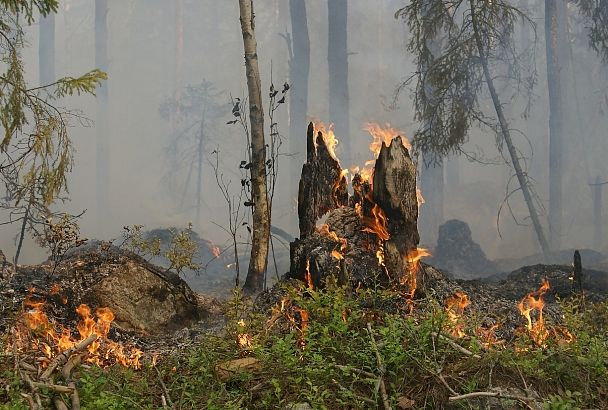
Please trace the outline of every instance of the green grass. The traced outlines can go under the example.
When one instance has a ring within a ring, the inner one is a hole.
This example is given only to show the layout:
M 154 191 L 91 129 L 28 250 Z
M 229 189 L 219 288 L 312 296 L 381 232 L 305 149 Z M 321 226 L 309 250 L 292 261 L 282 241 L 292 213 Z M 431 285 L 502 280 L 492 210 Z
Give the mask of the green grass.
M 223 336 L 205 336 L 198 346 L 160 359 L 157 371 L 149 365 L 137 371 L 120 367 L 80 369 L 78 387 L 83 410 L 104 409 L 160 409 L 163 382 L 176 409 L 270 409 L 283 408 L 292 403 L 309 403 L 314 409 L 367 408 L 384 407 L 376 385 L 380 371 L 375 348 L 387 370 L 383 376 L 391 407 L 396 409 L 400 400 L 413 400 L 416 408 L 478 408 L 482 402 L 477 399 L 449 401 L 449 396 L 499 388 L 511 395 L 524 395 L 525 389 L 536 394 L 545 409 L 608 408 L 608 343 L 607 338 L 608 304 L 586 305 L 575 300 L 562 302 L 566 325 L 575 338 L 570 344 L 551 343 L 540 349 L 523 335 L 511 346 L 489 350 L 482 349 L 474 337 L 468 336 L 456 342 L 481 356 L 476 358 L 460 352 L 437 334 L 448 332 L 448 322 L 441 305 L 431 303 L 425 312 L 416 311 L 411 316 L 404 313 L 389 313 L 359 306 L 362 299 L 374 299 L 372 306 L 382 306 L 382 299 L 395 296 L 383 292 L 352 295 L 343 288 L 332 286 L 327 291 L 289 290 L 290 302 L 282 313 L 277 307 L 272 325 L 268 321 L 272 315 L 254 315 L 238 294 L 231 302 L 227 314 L 229 321 Z M 0 358 L 1 370 L 0 409 L 28 409 L 27 404 L 19 394 L 24 387 L 12 370 L 11 356 Z M 245 356 L 254 357 L 260 361 L 257 369 L 239 374 L 225 382 L 219 380 L 214 369 L 218 364 Z M 242 348 L 236 342 L 237 334 L 245 332 L 252 336 L 252 347 Z M 505 404 L 518 405 L 518 400 L 502 399 Z M 368 323 L 374 331 L 375 347 L 369 334 Z M 302 323 L 302 310 L 308 313 L 308 323 Z M 50 409 L 50 395 L 42 393 Z

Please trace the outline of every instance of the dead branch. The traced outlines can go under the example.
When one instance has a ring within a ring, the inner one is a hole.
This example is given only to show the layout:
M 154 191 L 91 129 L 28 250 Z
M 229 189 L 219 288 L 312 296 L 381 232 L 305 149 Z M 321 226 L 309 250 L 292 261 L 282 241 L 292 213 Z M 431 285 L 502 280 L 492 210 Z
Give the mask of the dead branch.
M 73 392 L 70 397 L 71 399 L 71 410 L 80 410 L 80 401 L 77 389 L 74 382 L 69 382 L 68 387 L 72 388 Z
M 474 353 L 458 344 L 455 342 L 450 338 L 444 335 L 439 333 L 435 333 L 434 336 L 440 338 L 440 339 L 445 341 L 452 347 L 462 353 L 468 356 L 470 356 L 479 359 L 481 358 L 481 356 L 475 353 Z
M 62 376 L 65 381 L 69 382 L 71 378 L 71 373 L 76 366 L 80 365 L 80 364 L 82 360 L 83 354 L 77 354 L 71 356 L 63 367 L 61 371 Z
M 68 386 L 61 385 L 34 381 L 33 384 L 36 388 L 42 388 L 46 389 L 51 390 L 58 393 L 63 393 L 72 394 L 74 390 Z
M 19 363 L 19 367 L 23 370 L 30 372 L 36 373 L 38 372 L 38 368 L 26 362 L 22 361 L 20 362 Z
M 369 398 L 357 395 L 353 392 L 340 384 L 337 380 L 333 379 L 332 378 L 332 382 L 336 384 L 340 390 L 347 392 L 355 398 L 355 399 L 363 401 L 375 407 L 377 404 L 375 401 Z
M 521 402 L 540 401 L 536 398 L 507 394 L 498 391 L 494 392 L 486 391 L 478 391 L 480 392 L 475 392 L 459 395 L 449 397 L 449 401 L 464 400 L 479 397 L 493 397 L 501 399 L 514 400 L 523 401 Z
M 40 408 L 42 407 L 41 400 L 37 391 L 38 389 L 34 382 L 32 380 L 27 373 L 20 371 L 19 374 L 28 387 L 32 393 L 33 397 L 33 403 L 34 401 L 37 407 L 35 408 Z
M 162 379 L 162 376 L 160 372 L 156 366 L 153 366 L 158 376 L 158 379 L 164 394 L 163 396 L 165 397 L 168 404 L 170 408 L 174 408 L 174 405 L 172 401 L 168 390 L 165 384 Z M 166 407 L 166 404 L 164 404 L 163 407 Z
M 381 356 L 372 331 L 371 323 L 367 322 L 367 327 L 376 357 L 378 366 L 379 375 L 378 379 L 378 383 L 380 388 L 381 394 L 382 399 L 385 410 L 392 410 L 390 404 L 388 395 L 386 390 L 386 386 L 383 377 L 386 372 L 386 368 L 383 362 L 382 356 Z
M 452 395 L 456 396 L 459 394 L 451 388 L 440 371 L 439 371 L 435 374 L 444 385 Z
M 47 368 L 40 377 L 41 380 L 48 380 L 55 369 L 60 365 L 66 362 L 71 355 L 80 351 L 87 347 L 96 340 L 98 336 L 95 334 L 91 334 L 90 336 L 83 340 L 74 347 L 63 352 L 53 359 Z
M 69 410 L 67 406 L 59 396 L 55 396 L 53 399 L 53 402 L 55 406 L 56 410 Z
M 37 404 L 34 401 L 31 395 L 21 392 L 20 395 L 27 401 L 29 406 L 31 410 L 37 410 L 38 408 Z

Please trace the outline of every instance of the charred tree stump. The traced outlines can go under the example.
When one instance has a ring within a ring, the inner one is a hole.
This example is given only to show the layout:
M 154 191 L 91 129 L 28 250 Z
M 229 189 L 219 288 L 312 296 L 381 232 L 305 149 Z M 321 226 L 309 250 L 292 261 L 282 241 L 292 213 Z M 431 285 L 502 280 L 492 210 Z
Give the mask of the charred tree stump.
M 321 132 L 314 136 L 314 126 L 310 122 L 307 132 L 307 161 L 303 166 L 299 185 L 298 204 L 298 210 L 300 234 L 300 239 L 304 239 L 313 233 L 318 219 L 331 210 L 347 204 L 348 200 L 348 195 L 346 187 L 346 179 L 339 164 L 338 160 L 332 157 Z
M 413 291 L 422 280 L 417 269 L 417 261 L 413 261 L 419 241 L 417 226 L 418 208 L 416 189 L 416 167 L 400 137 L 394 138 L 389 146 L 383 144 L 375 165 L 373 181 L 369 181 L 357 174 L 352 179 L 353 195 L 349 197 L 345 175 L 337 159 L 332 156 L 320 131 L 315 138 L 313 125 L 309 124 L 307 135 L 307 161 L 303 167 L 299 188 L 298 207 L 300 238 L 291 243 L 290 253 L 291 263 L 289 277 L 302 280 L 312 287 L 323 287 L 326 277 L 333 276 L 341 283 L 350 283 L 354 286 L 369 286 L 386 285 L 397 280 Z M 327 213 L 326 224 L 317 226 L 318 220 Z
M 385 264 L 389 272 L 400 277 L 409 270 L 408 256 L 412 256 L 416 250 L 420 239 L 417 227 L 418 211 L 418 206 L 416 190 L 416 167 L 402 142 L 400 137 L 396 137 L 388 147 L 383 144 L 374 168 L 373 185 L 373 199 L 385 214 L 387 222 L 387 229 L 390 237 L 384 244 Z

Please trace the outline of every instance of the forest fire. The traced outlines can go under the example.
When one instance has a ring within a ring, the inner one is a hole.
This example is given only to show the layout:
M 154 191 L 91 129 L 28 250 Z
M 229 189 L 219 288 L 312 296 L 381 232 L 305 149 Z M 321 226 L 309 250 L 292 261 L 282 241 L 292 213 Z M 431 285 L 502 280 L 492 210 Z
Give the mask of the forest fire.
M 320 132 L 323 136 L 324 141 L 327 147 L 329 153 L 332 158 L 339 162 L 339 160 L 335 152 L 335 149 L 339 142 L 333 130 L 334 126 L 332 122 L 326 127 L 324 123 L 319 121 L 314 123 L 314 128 L 317 133 Z
M 103 367 L 119 364 L 137 369 L 141 368 L 142 364 L 140 360 L 143 355 L 142 351 L 134 347 L 128 347 L 108 339 L 111 324 L 114 319 L 114 313 L 108 308 L 98 308 L 95 312 L 95 319 L 91 314 L 91 310 L 87 305 L 81 304 L 76 310 L 82 320 L 77 324 L 78 337 L 74 336 L 69 328 L 63 326 L 49 319 L 43 309 L 46 302 L 42 300 L 35 300 L 28 298 L 24 303 L 27 310 L 23 312 L 22 317 L 24 326 L 17 327 L 17 336 L 15 340 L 15 345 L 18 350 L 24 351 L 29 347 L 43 352 L 46 359 L 42 364 L 46 366 L 50 360 L 61 353 L 73 348 L 91 335 L 96 335 L 97 339 L 87 346 L 87 362 Z
M 543 297 L 544 295 L 550 288 L 549 282 L 545 279 L 543 279 L 541 285 L 537 291 L 531 292 L 527 295 L 517 304 L 521 315 L 525 317 L 527 321 L 526 327 L 531 338 L 538 346 L 543 346 L 548 338 L 549 334 L 544 322 L 543 315 L 543 311 L 545 304 Z M 533 310 L 538 312 L 536 321 L 533 321 L 532 316 Z
M 453 337 L 461 338 L 465 336 L 463 325 L 461 319 L 464 313 L 464 309 L 471 303 L 467 294 L 458 290 L 454 295 L 446 299 L 445 304 L 445 308 L 451 328 L 450 332 Z

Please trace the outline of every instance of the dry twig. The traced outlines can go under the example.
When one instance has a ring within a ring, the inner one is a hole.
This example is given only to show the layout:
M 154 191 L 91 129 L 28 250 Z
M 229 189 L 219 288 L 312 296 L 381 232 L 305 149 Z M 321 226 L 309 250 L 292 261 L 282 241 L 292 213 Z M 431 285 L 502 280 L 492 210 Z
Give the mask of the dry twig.
M 452 347 L 465 355 L 479 359 L 482 357 L 479 355 L 474 353 L 455 342 L 450 338 L 444 335 L 439 333 L 435 333 L 434 335 L 439 338 L 445 341 Z
M 164 396 L 170 408 L 174 408 L 174 405 L 169 394 L 169 392 L 165 384 L 162 379 L 162 376 L 160 372 L 156 366 L 153 366 L 156 371 L 162 389 L 164 393 Z M 162 407 L 166 407 L 166 402 L 164 406 Z
M 96 340 L 98 336 L 95 334 L 91 334 L 90 336 L 83 340 L 74 347 L 63 352 L 56 356 L 45 370 L 40 377 L 41 380 L 48 380 L 55 369 L 60 365 L 67 361 L 71 356 L 71 355 L 84 349 Z
M 503 393 L 499 391 L 492 392 L 490 391 L 478 391 L 480 392 L 475 392 L 459 395 L 449 397 L 449 401 L 465 400 L 467 399 L 479 397 L 494 397 L 502 399 L 523 401 L 522 402 L 538 401 L 539 399 L 534 398 L 508 394 Z
M 380 389 L 382 399 L 385 410 L 392 410 L 390 404 L 388 395 L 386 390 L 386 386 L 383 378 L 386 371 L 386 369 L 376 343 L 372 330 L 371 323 L 367 322 L 367 327 L 371 340 L 373 349 L 374 349 L 377 360 L 378 368 L 380 374 L 378 378 L 378 382 Z

